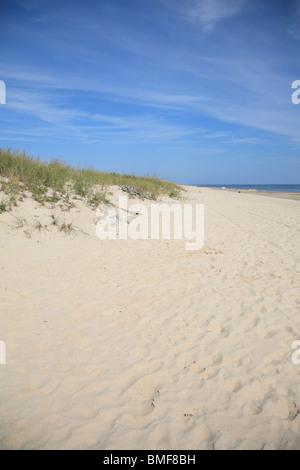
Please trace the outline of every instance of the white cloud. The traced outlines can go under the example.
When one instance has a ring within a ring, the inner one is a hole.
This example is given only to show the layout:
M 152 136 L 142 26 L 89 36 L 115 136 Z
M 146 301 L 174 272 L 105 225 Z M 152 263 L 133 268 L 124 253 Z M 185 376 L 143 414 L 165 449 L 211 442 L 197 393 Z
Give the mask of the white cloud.
M 196 21 L 200 23 L 204 31 L 209 31 L 213 29 L 217 23 L 224 19 L 229 18 L 236 15 L 240 13 L 245 5 L 246 0 L 194 0 L 190 2 L 186 12 L 186 16 L 189 20 Z
M 159 115 L 145 114 L 116 116 L 90 112 L 59 105 L 50 101 L 49 92 L 36 92 L 20 90 L 13 88 L 7 108 L 18 112 L 22 119 L 30 115 L 37 119 L 35 128 L 26 129 L 22 128 L 21 132 L 15 131 L 11 133 L 11 140 L 19 140 L 25 137 L 29 140 L 35 140 L 36 137 L 47 138 L 55 136 L 56 139 L 65 138 L 75 139 L 79 142 L 86 143 L 105 142 L 116 145 L 122 145 L 138 141 L 151 142 L 173 142 L 188 137 L 197 136 L 198 130 L 179 124 L 170 123 Z M 9 129 L 4 127 L 1 131 L 2 137 L 9 134 Z

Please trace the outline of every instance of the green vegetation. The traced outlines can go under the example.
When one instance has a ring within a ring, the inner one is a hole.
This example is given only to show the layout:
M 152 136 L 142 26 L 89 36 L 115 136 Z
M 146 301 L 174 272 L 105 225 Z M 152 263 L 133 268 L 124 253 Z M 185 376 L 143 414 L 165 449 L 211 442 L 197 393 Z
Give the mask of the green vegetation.
M 27 196 L 26 192 L 30 192 L 34 199 L 41 204 L 49 203 L 53 207 L 57 204 L 63 210 L 68 210 L 74 206 L 74 199 L 86 201 L 90 205 L 95 207 L 102 203 L 109 203 L 104 188 L 111 185 L 133 187 L 142 198 L 145 193 L 152 199 L 156 199 L 160 195 L 166 195 L 175 198 L 180 196 L 180 187 L 171 182 L 159 180 L 155 177 L 138 177 L 134 175 L 101 172 L 90 168 L 74 168 L 59 160 L 53 160 L 48 163 L 43 161 L 39 158 L 34 158 L 18 151 L 13 152 L 9 149 L 0 149 L 0 190 L 4 192 L 6 196 L 5 200 L 0 201 L 0 214 L 16 205 Z M 70 201 L 71 192 L 76 194 Z
M 50 218 L 50 222 L 46 224 L 41 222 L 38 218 L 32 217 L 31 216 L 32 222 L 28 223 L 24 217 L 16 215 L 12 215 L 12 222 L 11 224 L 12 230 L 17 230 L 25 228 L 27 229 L 23 231 L 27 238 L 31 238 L 32 234 L 35 232 L 45 232 L 49 230 L 49 226 L 55 226 L 59 232 L 63 232 L 69 234 L 75 230 L 72 222 L 67 223 L 63 215 L 62 214 L 56 215 L 52 213 Z

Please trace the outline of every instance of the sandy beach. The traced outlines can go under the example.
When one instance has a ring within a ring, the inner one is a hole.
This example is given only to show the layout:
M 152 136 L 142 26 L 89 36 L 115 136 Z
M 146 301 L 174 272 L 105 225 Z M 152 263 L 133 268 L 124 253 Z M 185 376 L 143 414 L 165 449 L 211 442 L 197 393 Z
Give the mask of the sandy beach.
M 0 449 L 300 449 L 300 366 L 292 363 L 292 343 L 300 338 L 300 201 L 186 186 L 185 202 L 203 203 L 205 207 L 205 244 L 200 251 L 186 251 L 183 240 L 98 240 L 93 221 L 96 211 L 79 204 L 64 216 L 75 228 L 70 234 L 58 232 L 55 227 L 29 233 L 25 226 L 16 227 L 14 215 L 46 224 L 50 221 L 51 211 L 28 199 L 17 208 L 0 216 L 1 298 L 0 339 L 6 343 L 6 364 L 0 364 Z M 112 198 L 116 198 L 120 192 L 114 188 Z

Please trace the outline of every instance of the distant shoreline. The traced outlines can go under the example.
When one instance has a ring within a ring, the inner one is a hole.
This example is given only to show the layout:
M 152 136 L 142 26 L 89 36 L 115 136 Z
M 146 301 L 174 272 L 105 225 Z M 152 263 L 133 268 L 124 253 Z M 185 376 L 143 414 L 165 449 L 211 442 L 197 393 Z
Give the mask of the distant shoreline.
M 269 192 L 256 189 L 237 189 L 222 187 L 224 188 L 208 186 L 210 187 L 204 186 L 197 186 L 200 187 L 222 191 L 226 191 L 239 193 L 256 195 L 273 197 L 287 199 L 300 200 L 300 192 L 296 192 L 270 191 Z

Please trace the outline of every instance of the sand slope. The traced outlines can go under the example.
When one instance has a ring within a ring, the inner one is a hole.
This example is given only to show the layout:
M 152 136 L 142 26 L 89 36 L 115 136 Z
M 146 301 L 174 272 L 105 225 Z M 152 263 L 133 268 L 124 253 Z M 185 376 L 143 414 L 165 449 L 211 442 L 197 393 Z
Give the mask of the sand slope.
M 0 339 L 7 343 L 7 365 L 0 365 L 0 449 L 300 449 L 300 365 L 292 365 L 292 342 L 300 338 L 300 203 L 296 201 L 189 187 L 185 202 L 201 202 L 205 204 L 205 245 L 201 251 L 186 252 L 183 241 L 101 241 L 95 236 L 94 211 L 79 207 L 68 215 L 82 230 L 70 235 L 59 234 L 53 229 L 27 238 L 22 230 L 12 230 L 11 214 L 1 214 L 0 222 L 1 292 Z M 43 216 L 45 208 L 34 209 L 28 202 L 15 212 Z

